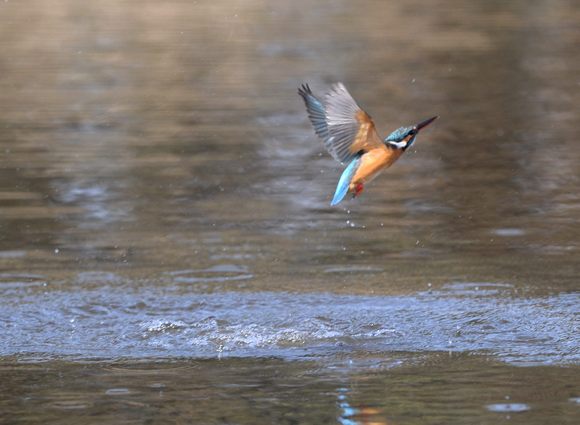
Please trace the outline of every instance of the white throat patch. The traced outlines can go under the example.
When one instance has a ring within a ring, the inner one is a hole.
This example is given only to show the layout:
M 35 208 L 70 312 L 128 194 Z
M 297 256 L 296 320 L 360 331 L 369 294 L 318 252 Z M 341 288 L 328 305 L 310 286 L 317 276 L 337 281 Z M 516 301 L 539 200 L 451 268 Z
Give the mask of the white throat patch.
M 398 142 L 394 142 L 390 141 L 389 144 L 390 145 L 399 149 L 402 149 L 406 147 L 407 146 L 407 142 L 405 141 Z

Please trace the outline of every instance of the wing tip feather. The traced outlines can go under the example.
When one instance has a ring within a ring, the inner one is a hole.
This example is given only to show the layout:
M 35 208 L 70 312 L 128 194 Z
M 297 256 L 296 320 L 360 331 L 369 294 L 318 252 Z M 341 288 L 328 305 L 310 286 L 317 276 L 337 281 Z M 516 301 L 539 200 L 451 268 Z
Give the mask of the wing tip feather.
M 305 83 L 298 87 L 298 93 L 305 101 L 307 97 L 309 95 L 313 95 L 313 94 L 308 84 L 306 83 Z

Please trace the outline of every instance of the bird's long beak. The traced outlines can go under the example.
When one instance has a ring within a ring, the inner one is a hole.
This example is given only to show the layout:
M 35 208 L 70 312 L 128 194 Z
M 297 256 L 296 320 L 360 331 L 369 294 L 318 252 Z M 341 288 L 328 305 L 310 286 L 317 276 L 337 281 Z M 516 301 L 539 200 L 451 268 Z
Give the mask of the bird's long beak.
M 419 123 L 415 126 L 417 130 L 420 130 L 426 127 L 438 118 L 438 116 L 433 116 L 435 117 L 430 118 Z

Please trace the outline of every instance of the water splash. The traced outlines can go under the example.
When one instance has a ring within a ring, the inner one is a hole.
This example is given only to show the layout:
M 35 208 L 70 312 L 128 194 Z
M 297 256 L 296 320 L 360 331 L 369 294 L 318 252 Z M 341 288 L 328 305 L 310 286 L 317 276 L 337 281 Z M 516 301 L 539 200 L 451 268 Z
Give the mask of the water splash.
M 4 299 L 0 305 L 0 332 L 3 336 L 0 355 L 44 354 L 50 357 L 70 356 L 85 357 L 162 357 L 182 356 L 201 358 L 219 356 L 277 356 L 290 358 L 318 356 L 352 350 L 425 352 L 429 351 L 488 352 L 508 362 L 517 363 L 565 364 L 580 360 L 576 343 L 578 294 L 567 294 L 531 299 L 506 297 L 498 298 L 497 290 L 509 290 L 509 286 L 501 285 L 482 290 L 473 290 L 473 284 L 454 286 L 457 291 L 447 289 L 406 296 L 359 296 L 324 294 L 299 294 L 264 292 L 252 293 L 231 292 L 221 293 L 170 293 L 162 288 L 84 290 L 73 293 L 59 291 L 47 292 L 41 297 L 23 294 L 19 305 Z

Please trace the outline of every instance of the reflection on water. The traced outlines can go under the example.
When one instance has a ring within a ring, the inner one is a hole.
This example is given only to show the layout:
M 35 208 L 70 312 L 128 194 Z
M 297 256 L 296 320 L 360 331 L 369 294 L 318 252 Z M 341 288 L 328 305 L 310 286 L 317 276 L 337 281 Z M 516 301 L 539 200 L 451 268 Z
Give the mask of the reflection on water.
M 114 1 L 33 0 L 0 2 L 0 366 L 4 370 L 0 408 L 25 422 L 82 422 L 165 417 L 205 418 L 204 423 L 463 423 L 468 417 L 487 424 L 506 419 L 521 423 L 572 422 L 579 394 L 572 378 L 578 359 L 578 263 L 580 232 L 580 149 L 577 123 L 580 16 L 574 1 L 457 2 L 442 0 L 429 7 L 422 2 L 268 1 Z M 328 204 L 341 170 L 323 150 L 309 124 L 295 88 L 304 81 L 320 92 L 334 81 L 343 81 L 375 120 L 382 135 L 425 116 L 441 115 L 439 122 L 398 164 L 375 181 L 361 198 L 333 209 Z M 82 363 L 93 358 L 128 359 L 119 372 L 102 363 Z M 452 352 L 449 362 L 431 364 L 432 352 Z M 366 354 L 379 360 L 373 367 L 353 360 Z M 386 372 L 383 367 L 396 352 L 403 352 Z
M 580 200 L 576 188 L 580 179 L 575 106 L 578 102 L 575 9 L 566 0 L 553 7 L 516 1 L 508 5 L 477 2 L 459 6 L 443 1 L 435 8 L 366 2 L 375 14 L 340 1 L 313 5 L 249 2 L 221 5 L 147 2 L 138 10 L 129 2 L 107 2 L 96 7 L 65 0 L 23 8 L 14 1 L 2 6 L 1 24 L 0 151 L 2 155 L 0 203 L 3 231 L 0 260 L 3 269 L 46 272 L 61 280 L 60 270 L 121 270 L 144 277 L 175 270 L 212 268 L 226 257 L 253 271 L 248 287 L 263 289 L 323 290 L 389 293 L 422 289 L 425 283 L 442 284 L 454 280 L 510 282 L 529 292 L 569 291 L 577 287 L 574 257 L 578 255 Z M 442 116 L 440 123 L 405 158 L 373 184 L 363 198 L 337 209 L 327 205 L 340 171 L 315 138 L 295 91 L 298 82 L 307 81 L 320 90 L 335 80 L 343 80 L 378 123 L 381 134 L 435 111 Z M 322 271 L 344 267 L 385 269 L 363 281 L 349 272 L 332 284 Z M 19 32 L 19 21 L 35 22 L 35 31 Z
M 578 394 L 580 378 L 577 368 L 520 368 L 496 363 L 486 357 L 437 354 L 418 356 L 408 353 L 394 353 L 378 358 L 362 354 L 347 361 L 336 359 L 332 362 L 289 362 L 272 359 L 186 360 L 162 361 L 74 363 L 51 362 L 43 363 L 17 363 L 5 361 L 1 367 L 0 391 L 12 397 L 1 402 L 4 416 L 17 418 L 24 423 L 136 423 L 149 422 L 265 424 L 280 423 L 322 424 L 335 423 L 347 425 L 420 423 L 429 424 L 497 423 L 507 421 L 518 424 L 543 424 L 555 420 L 559 423 L 573 423 L 579 406 L 569 400 L 571 394 Z

